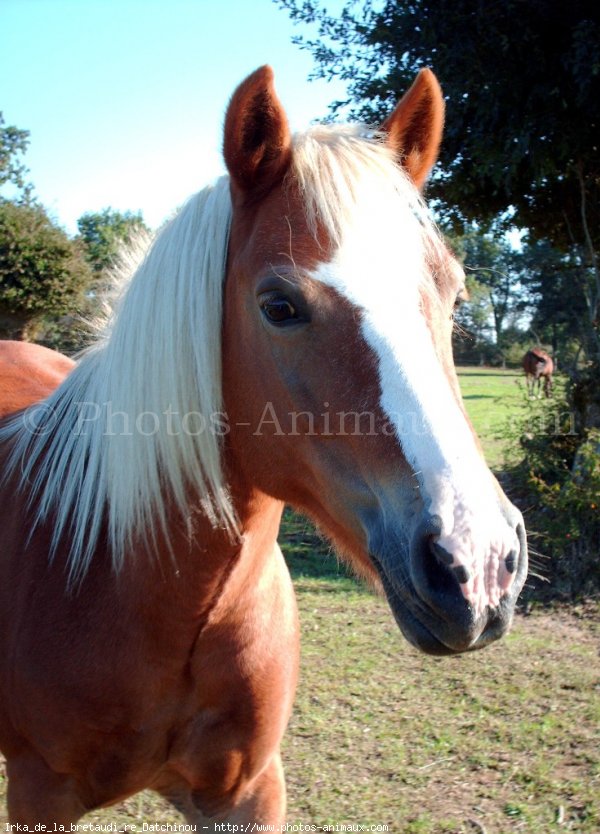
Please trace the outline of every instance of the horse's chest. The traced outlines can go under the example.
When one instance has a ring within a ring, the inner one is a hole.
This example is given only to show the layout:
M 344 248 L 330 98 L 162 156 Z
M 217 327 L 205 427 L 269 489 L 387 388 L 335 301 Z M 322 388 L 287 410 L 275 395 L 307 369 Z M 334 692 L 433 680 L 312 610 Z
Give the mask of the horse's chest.
M 219 625 L 207 629 L 198 641 L 190 666 L 198 708 L 190 712 L 174 734 L 167 764 L 167 771 L 184 781 L 200 798 L 206 797 L 206 809 L 210 807 L 211 797 L 226 794 L 232 798 L 242 785 L 263 769 L 278 748 L 290 714 L 296 684 L 298 660 L 298 641 L 295 600 L 286 595 L 279 601 L 286 603 L 281 607 L 276 605 L 240 618 L 235 629 L 228 630 Z

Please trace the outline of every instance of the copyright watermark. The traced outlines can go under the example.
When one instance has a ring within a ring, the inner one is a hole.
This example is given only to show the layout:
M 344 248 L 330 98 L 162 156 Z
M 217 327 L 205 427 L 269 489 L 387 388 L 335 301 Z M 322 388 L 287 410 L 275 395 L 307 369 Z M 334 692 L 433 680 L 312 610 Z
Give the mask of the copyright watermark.
M 256 822 L 237 823 L 225 822 L 221 823 L 217 822 L 210 825 L 162 822 L 149 822 L 120 824 L 115 822 L 102 823 L 38 824 L 32 825 L 17 823 L 5 823 L 4 830 L 7 834 L 17 834 L 33 832 L 42 832 L 46 834 L 108 834 L 120 832 L 139 834 L 185 834 L 204 831 L 225 832 L 229 834 L 258 834 L 270 832 L 274 834 L 313 834 L 318 831 L 327 834 L 384 834 L 390 830 L 387 824 L 369 824 L 346 822 L 319 825 L 312 823 L 285 823 L 279 826 Z
M 58 422 L 58 417 L 54 408 L 49 403 L 41 402 L 23 412 L 23 422 L 25 430 L 32 435 L 41 436 L 50 434 L 55 428 Z
M 431 422 L 424 412 L 399 412 L 388 415 L 376 410 L 333 410 L 326 401 L 320 411 L 301 410 L 297 411 L 284 410 L 269 401 L 250 419 L 233 419 L 226 411 L 217 411 L 207 414 L 197 410 L 181 412 L 170 405 L 161 411 L 145 410 L 133 414 L 115 407 L 113 402 L 78 401 L 72 404 L 70 412 L 55 409 L 50 403 L 42 402 L 24 411 L 21 418 L 25 432 L 37 436 L 51 435 L 60 425 L 69 426 L 75 436 L 134 437 L 152 438 L 160 435 L 170 437 L 199 437 L 209 434 L 221 439 L 236 429 L 254 437 L 311 437 L 320 438 L 373 437 L 379 436 L 400 438 L 429 436 L 432 432 Z M 512 418 L 507 428 L 513 433 L 519 428 L 526 435 L 555 435 L 576 434 L 575 415 L 569 412 L 558 414 L 538 415 L 527 423 Z

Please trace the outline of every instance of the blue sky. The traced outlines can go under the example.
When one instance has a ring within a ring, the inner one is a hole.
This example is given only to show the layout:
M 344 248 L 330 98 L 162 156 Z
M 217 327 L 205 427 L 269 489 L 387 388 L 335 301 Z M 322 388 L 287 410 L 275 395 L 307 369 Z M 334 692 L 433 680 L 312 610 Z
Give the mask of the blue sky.
M 306 27 L 294 27 L 286 13 L 269 0 L 0 0 L 0 30 L 3 34 L 0 55 L 0 107 L 6 122 L 30 131 L 30 147 L 25 158 L 36 193 L 55 219 L 71 233 L 75 232 L 78 216 L 110 206 L 120 210 L 141 210 L 148 224 L 157 226 L 190 195 L 223 171 L 220 153 L 222 124 L 227 101 L 237 84 L 257 66 L 269 62 L 275 70 L 277 88 L 294 129 L 305 127 L 311 120 L 326 115 L 328 102 L 345 95 L 341 83 L 307 82 L 313 63 L 310 55 L 291 43 L 293 33 L 312 34 Z M 343 3 L 327 1 L 330 11 L 339 8 Z

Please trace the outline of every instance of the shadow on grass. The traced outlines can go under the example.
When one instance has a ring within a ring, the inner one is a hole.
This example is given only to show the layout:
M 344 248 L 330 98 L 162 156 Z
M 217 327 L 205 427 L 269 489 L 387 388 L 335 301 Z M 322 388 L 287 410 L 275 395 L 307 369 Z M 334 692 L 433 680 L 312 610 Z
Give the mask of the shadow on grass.
M 315 529 L 311 522 L 286 507 L 283 517 L 279 537 L 279 543 L 293 579 L 321 579 L 333 582 L 339 582 L 343 579 L 343 586 L 348 588 L 348 581 L 356 586 L 356 581 L 351 572 L 337 557 L 331 546 Z

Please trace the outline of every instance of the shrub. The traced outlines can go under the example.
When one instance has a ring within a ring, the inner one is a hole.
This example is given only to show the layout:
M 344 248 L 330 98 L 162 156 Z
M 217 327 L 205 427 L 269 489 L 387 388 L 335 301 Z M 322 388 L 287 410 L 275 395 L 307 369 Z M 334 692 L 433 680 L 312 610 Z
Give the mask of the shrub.
M 65 232 L 54 224 L 41 206 L 34 204 L 20 204 L 1 199 L 0 204 L 0 315 L 5 335 L 20 338 L 28 338 L 42 318 L 60 316 L 72 311 L 77 304 L 83 290 L 91 281 L 91 271 L 78 244 L 68 238 Z
M 600 429 L 579 427 L 577 417 L 564 398 L 550 404 L 538 401 L 529 403 L 526 422 L 520 427 L 516 445 L 519 459 L 510 461 L 509 470 L 512 488 L 526 512 L 526 523 L 533 552 L 533 564 L 538 566 L 547 582 L 544 586 L 533 583 L 533 595 L 540 597 L 563 597 L 576 598 L 600 592 Z

